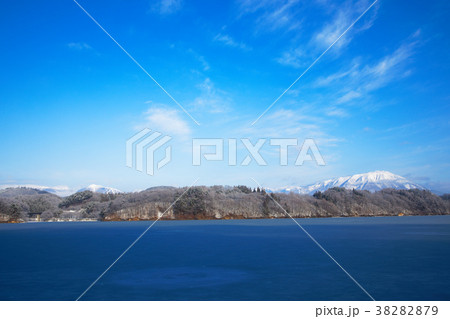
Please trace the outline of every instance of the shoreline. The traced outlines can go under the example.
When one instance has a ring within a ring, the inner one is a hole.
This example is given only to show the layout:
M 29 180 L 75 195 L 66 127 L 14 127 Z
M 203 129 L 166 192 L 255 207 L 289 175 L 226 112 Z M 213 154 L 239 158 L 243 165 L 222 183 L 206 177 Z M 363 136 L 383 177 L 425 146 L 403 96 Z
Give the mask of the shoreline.
M 272 220 L 277 219 L 281 220 L 290 219 L 292 218 L 287 216 L 286 217 L 252 218 L 201 218 L 195 219 L 191 218 L 179 219 L 170 218 L 150 219 L 128 219 L 94 220 L 69 220 L 47 221 L 1 221 L 0 224 L 27 224 L 50 223 L 86 223 L 99 222 L 103 223 L 126 222 L 137 222 L 160 221 L 221 221 L 226 220 L 230 221 L 241 220 Z M 415 217 L 438 216 L 450 216 L 450 214 L 420 214 L 410 215 L 398 214 L 396 215 L 379 215 L 375 216 L 367 215 L 343 216 L 326 216 L 304 217 L 295 217 L 292 219 L 304 219 L 309 220 L 330 218 L 331 219 L 361 218 L 393 217 Z

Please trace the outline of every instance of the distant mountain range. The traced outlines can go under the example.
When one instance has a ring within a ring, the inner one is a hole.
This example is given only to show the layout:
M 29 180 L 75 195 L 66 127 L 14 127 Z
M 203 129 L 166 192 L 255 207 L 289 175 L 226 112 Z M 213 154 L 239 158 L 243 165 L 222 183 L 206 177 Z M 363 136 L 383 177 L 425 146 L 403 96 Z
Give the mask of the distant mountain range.
M 348 189 L 367 190 L 372 192 L 386 188 L 401 189 L 425 189 L 425 188 L 408 180 L 405 178 L 387 171 L 376 171 L 367 173 L 335 178 L 307 186 L 295 186 L 270 189 L 268 191 L 286 193 L 292 192 L 300 194 L 309 194 L 311 195 L 318 191 L 322 192 L 334 187 L 342 187 Z
M 24 184 L 22 185 L 0 185 L 0 192 L 4 193 L 4 190 L 9 189 L 13 189 L 21 188 L 32 189 L 37 190 L 42 192 L 46 192 L 62 197 L 68 196 L 74 193 L 88 190 L 97 193 L 110 194 L 114 194 L 123 193 L 119 190 L 114 188 L 93 184 L 75 191 L 67 186 L 56 186 L 52 187 L 39 185 L 29 184 Z
M 24 188 L 33 189 L 50 193 L 62 197 L 67 196 L 75 192 L 67 186 L 56 186 L 52 187 L 39 185 L 29 184 L 23 184 L 21 185 L 0 185 L 0 190 L 4 190 L 10 188 Z
M 268 188 L 269 193 L 270 192 L 307 194 L 312 195 L 317 191 L 325 191 L 330 188 L 337 187 L 342 187 L 348 189 L 367 190 L 373 192 L 386 188 L 401 189 L 425 189 L 424 187 L 410 181 L 403 177 L 387 171 L 375 171 L 367 173 L 335 178 L 320 182 L 307 186 L 293 186 L 277 188 Z M 93 184 L 75 191 L 66 186 L 58 186 L 52 187 L 28 184 L 26 185 L 0 185 L 0 189 L 25 187 L 47 192 L 53 194 L 63 197 L 74 193 L 88 190 L 95 193 L 110 194 L 118 194 L 123 192 L 114 188 Z M 160 188 L 165 186 L 160 186 Z

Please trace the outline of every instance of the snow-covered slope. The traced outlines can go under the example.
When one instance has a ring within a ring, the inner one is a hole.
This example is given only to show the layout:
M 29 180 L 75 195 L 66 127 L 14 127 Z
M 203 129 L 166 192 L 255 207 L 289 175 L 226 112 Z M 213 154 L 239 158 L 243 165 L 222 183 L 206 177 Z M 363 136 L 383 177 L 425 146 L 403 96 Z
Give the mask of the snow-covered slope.
M 284 192 L 286 193 L 291 192 L 303 194 L 313 194 L 317 191 L 324 191 L 330 188 L 337 187 L 343 187 L 347 189 L 352 189 L 373 191 L 377 191 L 385 188 L 404 189 L 424 189 L 423 187 L 410 181 L 403 177 L 387 171 L 376 171 L 368 173 L 336 178 L 304 187 L 300 186 L 286 187 L 270 190 L 274 192 Z
M 36 189 L 41 191 L 45 191 L 62 197 L 67 196 L 75 192 L 67 186 L 56 186 L 50 187 L 52 186 L 46 186 L 30 184 L 25 184 L 19 185 L 15 184 L 17 185 L 0 185 L 0 189 L 13 188 L 23 188 L 23 187 L 32 189 Z
M 92 184 L 88 186 L 77 191 L 79 192 L 88 190 L 96 193 L 111 194 L 116 194 L 121 193 L 121 191 L 117 189 L 103 186 L 94 184 Z

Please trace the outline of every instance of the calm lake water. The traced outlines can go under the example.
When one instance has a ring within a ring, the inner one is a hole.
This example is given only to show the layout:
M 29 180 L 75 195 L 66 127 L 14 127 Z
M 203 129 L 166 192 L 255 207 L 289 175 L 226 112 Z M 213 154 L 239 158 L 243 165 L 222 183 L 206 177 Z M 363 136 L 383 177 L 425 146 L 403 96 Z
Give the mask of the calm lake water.
M 322 251 L 301 230 L 291 219 L 275 220 L 193 221 L 159 221 L 81 300 L 369 300 L 366 294 Z M 313 237 L 377 300 L 450 300 L 450 216 L 426 216 L 422 217 L 336 218 L 298 220 Z M 73 222 L 58 223 L 0 224 L 0 300 L 75 300 L 152 222 Z

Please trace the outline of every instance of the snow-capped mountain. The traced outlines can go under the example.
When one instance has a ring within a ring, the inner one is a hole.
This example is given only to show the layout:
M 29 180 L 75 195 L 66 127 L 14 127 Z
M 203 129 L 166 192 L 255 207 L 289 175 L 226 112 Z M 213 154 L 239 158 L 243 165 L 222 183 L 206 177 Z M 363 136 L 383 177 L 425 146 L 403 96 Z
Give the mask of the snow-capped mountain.
M 114 188 L 102 186 L 100 185 L 92 184 L 88 186 L 77 191 L 79 192 L 88 190 L 96 193 L 109 194 L 114 194 L 123 193 L 119 190 Z
M 62 197 L 67 196 L 74 193 L 72 189 L 67 186 L 46 186 L 30 184 L 13 185 L 9 184 L 4 184 L 6 185 L 0 185 L 0 189 L 13 188 L 27 188 L 34 189 L 51 193 Z
M 298 186 L 286 187 L 270 190 L 274 192 L 282 192 L 287 193 L 292 192 L 302 194 L 313 194 L 317 191 L 324 191 L 330 188 L 337 187 L 342 187 L 348 189 L 352 189 L 373 191 L 377 191 L 385 188 L 404 189 L 425 189 L 425 188 L 408 180 L 405 178 L 387 171 L 376 171 L 372 172 L 337 178 L 328 180 L 307 186 Z

